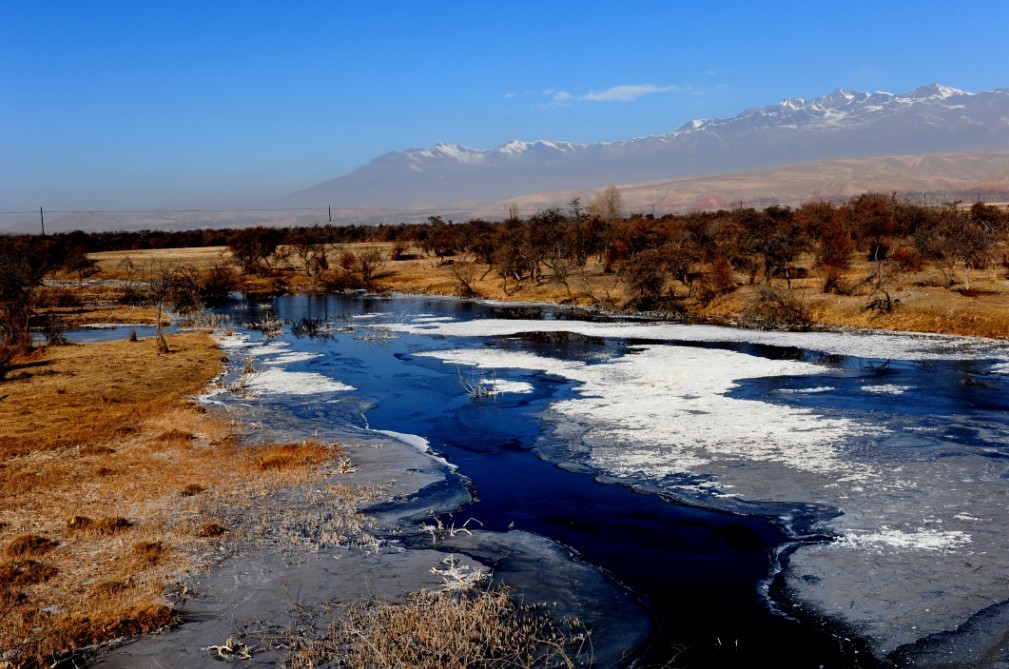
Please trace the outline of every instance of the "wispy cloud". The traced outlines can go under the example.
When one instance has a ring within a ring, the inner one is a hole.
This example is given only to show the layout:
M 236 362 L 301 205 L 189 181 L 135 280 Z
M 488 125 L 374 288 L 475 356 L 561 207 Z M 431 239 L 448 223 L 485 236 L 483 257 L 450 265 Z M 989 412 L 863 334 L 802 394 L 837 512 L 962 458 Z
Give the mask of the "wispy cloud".
M 686 88 L 679 86 L 660 86 L 653 84 L 643 84 L 639 85 L 618 85 L 602 91 L 592 91 L 578 98 L 584 100 L 602 102 L 630 102 L 649 95 L 673 92 L 683 92 Z
M 591 102 L 633 102 L 646 96 L 667 93 L 700 94 L 693 85 L 629 84 L 631 85 L 617 85 L 604 90 L 593 90 L 583 94 L 577 94 L 566 90 L 550 89 L 542 91 L 542 95 L 546 98 L 549 106 L 567 106 L 580 101 Z

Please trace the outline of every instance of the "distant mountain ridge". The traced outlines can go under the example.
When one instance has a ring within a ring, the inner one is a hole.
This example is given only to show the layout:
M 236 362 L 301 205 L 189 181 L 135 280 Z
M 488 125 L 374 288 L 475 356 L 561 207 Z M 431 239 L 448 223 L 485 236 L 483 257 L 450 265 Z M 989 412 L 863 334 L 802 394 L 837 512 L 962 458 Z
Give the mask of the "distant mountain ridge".
M 1009 150 L 1009 89 L 970 93 L 936 83 L 901 94 L 839 90 L 814 99 L 789 98 L 765 107 L 749 109 L 730 119 L 695 119 L 669 133 L 614 142 L 583 145 L 556 141 L 511 141 L 486 151 L 446 143 L 385 154 L 350 173 L 283 197 L 275 204 L 288 207 L 396 207 L 498 201 L 537 192 L 597 188 L 610 183 L 631 183 L 749 171 L 830 158 Z

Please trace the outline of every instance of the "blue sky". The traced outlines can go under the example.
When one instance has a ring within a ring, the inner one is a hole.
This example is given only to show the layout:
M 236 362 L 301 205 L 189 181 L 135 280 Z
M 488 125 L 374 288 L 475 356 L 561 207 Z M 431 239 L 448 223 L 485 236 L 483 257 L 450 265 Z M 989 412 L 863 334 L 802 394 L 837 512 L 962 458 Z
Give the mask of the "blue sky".
M 694 118 L 724 118 L 789 97 L 817 97 L 838 88 L 903 92 L 934 81 L 973 92 L 1009 87 L 1009 2 L 657 2 L 642 0 L 615 2 L 256 2 L 0 0 L 0 211 L 243 207 L 254 205 L 350 171 L 385 152 L 449 142 L 486 150 L 510 140 L 547 139 L 586 143 L 665 133 Z

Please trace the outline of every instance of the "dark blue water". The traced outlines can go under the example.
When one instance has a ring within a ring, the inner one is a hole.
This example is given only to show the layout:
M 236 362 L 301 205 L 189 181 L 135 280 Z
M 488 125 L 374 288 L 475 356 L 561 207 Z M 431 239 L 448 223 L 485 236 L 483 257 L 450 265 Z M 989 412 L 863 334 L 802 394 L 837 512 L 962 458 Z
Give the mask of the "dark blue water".
M 297 350 L 322 352 L 325 357 L 288 368 L 323 373 L 357 388 L 345 398 L 327 403 L 290 403 L 289 410 L 307 420 L 349 421 L 375 428 L 427 437 L 433 449 L 457 466 L 474 493 L 475 503 L 453 515 L 456 525 L 472 516 L 490 530 L 522 529 L 545 536 L 572 548 L 586 560 L 606 570 L 638 596 L 654 617 L 655 632 L 649 646 L 640 650 L 639 666 L 663 666 L 675 656 L 674 666 L 730 667 L 766 664 L 779 667 L 855 667 L 875 665 L 855 636 L 825 621 L 781 615 L 788 602 L 776 602 L 777 613 L 760 594 L 759 585 L 774 571 L 777 552 L 792 542 L 767 506 L 751 515 L 728 513 L 685 504 L 618 485 L 601 483 L 584 471 L 571 471 L 539 459 L 532 450 L 544 427 L 537 415 L 552 402 L 574 396 L 570 381 L 528 371 L 503 372 L 497 378 L 531 383 L 535 391 L 479 400 L 467 396 L 460 381 L 460 370 L 415 354 L 439 349 L 492 346 L 528 351 L 539 355 L 591 361 L 615 356 L 642 342 L 551 335 L 489 340 L 400 334 L 392 338 L 377 337 L 369 324 L 421 314 L 464 320 L 474 318 L 576 318 L 576 313 L 533 307 L 513 308 L 434 299 L 389 300 L 294 296 L 265 305 L 241 303 L 230 309 L 236 323 L 256 321 L 267 309 L 292 322 L 307 316 L 336 326 L 325 338 L 283 336 Z M 774 390 L 812 388 L 824 382 L 816 377 L 746 380 L 733 394 L 850 414 L 879 412 L 864 405 L 852 389 L 875 383 L 886 384 L 908 373 L 932 375 L 938 391 L 901 408 L 902 416 L 931 420 L 946 413 L 1006 407 L 1005 390 L 966 363 L 946 363 L 936 366 L 830 357 L 797 349 L 736 343 L 716 345 L 766 357 L 823 361 L 834 369 L 828 393 L 776 395 Z M 965 435 L 965 442 L 988 447 L 981 435 Z M 788 515 L 787 505 L 779 505 L 780 516 Z

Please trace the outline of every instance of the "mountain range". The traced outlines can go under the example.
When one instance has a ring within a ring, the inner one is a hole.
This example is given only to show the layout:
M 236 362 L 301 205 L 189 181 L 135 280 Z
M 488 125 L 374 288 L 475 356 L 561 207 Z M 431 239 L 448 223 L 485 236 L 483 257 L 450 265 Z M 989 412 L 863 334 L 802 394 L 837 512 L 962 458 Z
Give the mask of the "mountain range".
M 512 141 L 485 151 L 442 142 L 429 148 L 388 153 L 347 174 L 288 195 L 272 204 L 283 207 L 385 207 L 402 208 L 502 202 L 536 193 L 599 188 L 611 183 L 630 184 L 753 171 L 833 158 L 843 158 L 1009 150 L 1009 88 L 972 94 L 937 83 L 899 94 L 839 90 L 815 99 L 788 98 L 770 106 L 749 109 L 732 118 L 693 120 L 666 134 L 598 144 L 575 144 L 557 141 Z

